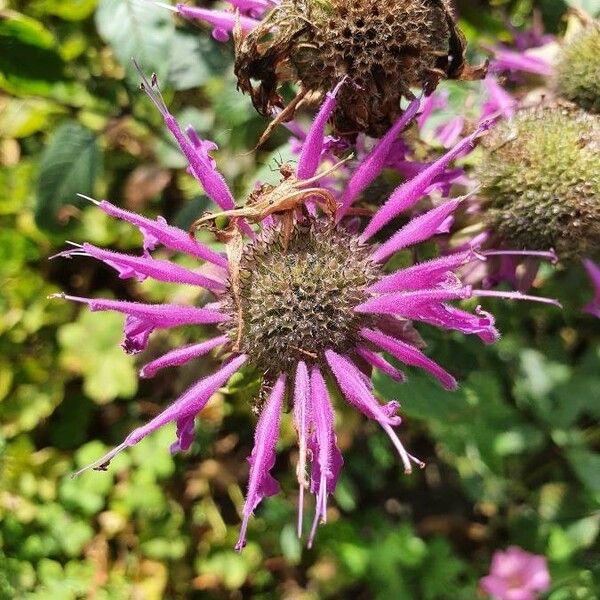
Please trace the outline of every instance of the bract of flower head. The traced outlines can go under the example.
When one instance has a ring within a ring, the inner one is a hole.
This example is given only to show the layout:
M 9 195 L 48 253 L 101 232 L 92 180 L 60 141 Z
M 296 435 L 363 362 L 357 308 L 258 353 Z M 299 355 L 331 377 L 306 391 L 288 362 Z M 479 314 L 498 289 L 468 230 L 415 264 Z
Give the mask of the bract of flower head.
M 546 557 L 529 553 L 517 546 L 510 546 L 504 551 L 497 551 L 493 555 L 489 574 L 480 580 L 480 588 L 494 600 L 535 600 L 550 587 L 550 577 Z
M 409 367 L 423 369 L 451 391 L 458 385 L 454 377 L 425 353 L 414 324 L 419 322 L 479 337 L 486 344 L 499 338 L 492 315 L 479 306 L 471 313 L 453 303 L 479 295 L 556 302 L 519 293 L 477 290 L 461 281 L 461 269 L 488 258 L 473 248 L 386 273 L 385 265 L 393 255 L 444 232 L 463 199 L 450 199 L 393 228 L 396 218 L 420 201 L 433 180 L 486 130 L 486 124 L 395 190 L 363 228 L 347 228 L 353 203 L 383 167 L 391 138 L 395 139 L 418 110 L 416 99 L 393 129 L 367 154 L 342 191 L 317 187 L 327 121 L 335 108 L 339 86 L 328 94 L 303 143 L 295 173 L 283 167 L 280 187 L 259 186 L 245 207 L 237 208 L 228 186 L 208 154 L 216 146 L 199 138 L 192 129 L 183 130 L 165 106 L 156 81 L 143 78 L 143 86 L 189 162 L 189 170 L 212 200 L 231 217 L 231 226 L 217 233 L 226 241 L 226 254 L 218 253 L 161 218 L 154 220 L 122 209 L 104 200 L 96 203 L 100 211 L 136 226 L 144 236 L 143 253 L 136 257 L 84 244 L 62 253 L 63 257 L 91 256 L 116 269 L 120 277 L 153 278 L 160 281 L 182 283 L 206 289 L 214 298 L 203 307 L 174 304 L 153 304 L 61 295 L 67 299 L 85 304 L 93 311 L 113 310 L 125 315 L 123 349 L 131 354 L 145 350 L 153 330 L 188 325 L 215 325 L 215 336 L 171 351 L 143 366 L 140 373 L 143 378 L 219 349 L 222 362 L 215 372 L 199 380 L 152 420 L 131 432 L 123 442 L 87 468 L 106 469 L 114 456 L 169 423 L 176 423 L 176 439 L 170 451 L 186 451 L 193 441 L 196 418 L 214 394 L 240 367 L 254 367 L 263 379 L 263 393 L 255 408 L 259 414 L 240 535 L 236 549 L 244 547 L 250 516 L 264 497 L 277 493 L 279 486 L 270 473 L 275 461 L 275 449 L 284 401 L 292 399 L 300 452 L 298 479 L 302 498 L 306 489 L 315 496 L 315 513 L 308 538 L 311 545 L 318 525 L 327 519 L 327 498 L 334 491 L 342 462 L 336 439 L 330 390 L 334 384 L 348 403 L 381 426 L 395 447 L 407 473 L 424 464 L 405 449 L 395 430 L 401 422 L 396 399 L 381 405 L 374 394 L 370 376 L 373 368 L 400 382 L 406 375 L 381 352 Z M 159 245 L 211 265 L 210 271 L 189 269 L 151 255 Z M 299 507 L 298 534 L 304 532 L 303 503 Z M 272 207 L 271 199 L 283 211 L 261 212 L 257 208 Z M 335 211 L 327 204 L 334 198 Z M 326 209 L 320 217 L 319 203 Z
M 470 67 L 464 58 L 466 41 L 456 24 L 449 0 L 431 3 L 427 0 L 396 0 L 378 3 L 367 0 L 282 0 L 273 3 L 230 0 L 230 4 L 239 10 L 238 15 L 217 10 L 197 9 L 178 4 L 176 8 L 181 15 L 211 23 L 216 39 L 225 39 L 225 29 L 234 32 L 236 56 L 235 69 L 239 88 L 250 95 L 259 113 L 269 117 L 282 108 L 276 119 L 280 121 L 290 120 L 298 103 L 313 97 L 321 97 L 346 75 L 349 81 L 339 95 L 337 106 L 330 117 L 335 133 L 352 140 L 361 132 L 380 138 L 401 114 L 400 102 L 402 98 L 414 99 L 412 88 L 422 89 L 428 96 L 442 79 L 478 79 L 485 75 L 485 66 Z M 288 103 L 278 93 L 284 81 L 298 83 L 298 95 Z M 248 15 L 258 13 L 261 7 L 267 8 L 259 21 Z

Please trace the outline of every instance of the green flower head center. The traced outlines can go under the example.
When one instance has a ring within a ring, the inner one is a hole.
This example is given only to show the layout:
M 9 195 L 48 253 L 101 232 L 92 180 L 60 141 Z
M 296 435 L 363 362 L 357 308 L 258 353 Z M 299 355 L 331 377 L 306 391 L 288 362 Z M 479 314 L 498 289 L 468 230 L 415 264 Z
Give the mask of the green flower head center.
M 369 247 L 360 245 L 356 237 L 330 224 L 311 222 L 305 226 L 296 226 L 292 232 L 286 249 L 281 231 L 274 229 L 246 247 L 240 266 L 239 299 L 231 295 L 229 306 L 233 319 L 227 326 L 232 342 L 238 337 L 241 318 L 240 351 L 247 354 L 256 367 L 265 372 L 275 373 L 292 371 L 299 360 L 322 364 L 324 351 L 331 348 L 339 352 L 349 352 L 359 340 L 359 329 L 370 324 L 370 317 L 353 312 L 354 307 L 366 299 L 365 288 L 375 281 L 380 268 L 369 259 Z
M 517 247 L 543 250 L 554 248 L 562 258 L 595 255 L 600 249 L 600 127 L 600 118 L 585 113 L 573 107 L 556 105 L 521 111 L 512 120 L 500 124 L 484 142 L 487 152 L 476 170 L 486 207 L 485 217 L 491 228 L 510 244 Z
M 578 34 L 564 49 L 556 71 L 555 87 L 560 96 L 575 103 L 583 109 L 591 112 L 600 113 L 600 23 L 588 27 Z

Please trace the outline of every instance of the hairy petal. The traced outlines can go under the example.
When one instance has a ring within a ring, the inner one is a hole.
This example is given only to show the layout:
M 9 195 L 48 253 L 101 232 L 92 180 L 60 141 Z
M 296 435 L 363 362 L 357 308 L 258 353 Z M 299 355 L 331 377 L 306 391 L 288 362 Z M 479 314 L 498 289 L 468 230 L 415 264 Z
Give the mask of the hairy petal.
M 476 140 L 485 129 L 489 128 L 489 123 L 484 123 L 474 133 L 465 138 L 440 158 L 412 179 L 397 188 L 386 202 L 373 217 L 360 238 L 363 242 L 368 240 L 378 231 L 398 215 L 415 204 L 423 196 L 425 191 L 432 183 L 447 167 L 454 159 L 472 148 Z
M 326 98 L 321 107 L 303 143 L 297 167 L 297 175 L 299 179 L 309 179 L 315 175 L 320 161 L 324 143 L 326 125 L 335 107 L 337 93 L 341 87 L 345 82 L 345 77 L 336 86 L 333 90 L 327 93 Z
M 420 100 L 414 99 L 401 116 L 392 127 L 385 135 L 375 146 L 368 156 L 364 158 L 346 186 L 341 201 L 341 206 L 336 215 L 338 221 L 345 215 L 348 209 L 356 199 L 366 188 L 381 172 L 386 164 L 387 159 L 393 144 L 398 136 L 412 120 L 418 111 L 420 104 Z
M 85 467 L 73 475 L 76 476 L 88 469 L 105 470 L 112 459 L 121 451 L 136 444 L 144 438 L 158 429 L 174 421 L 181 423 L 180 428 L 181 432 L 189 433 L 189 419 L 195 417 L 204 407 L 213 394 L 241 367 L 248 357 L 244 355 L 239 355 L 221 368 L 215 373 L 204 378 L 192 386 L 177 400 L 144 426 L 138 428 L 128 435 L 122 443 L 97 461 Z
M 524 52 L 518 52 L 500 47 L 495 48 L 495 57 L 491 65 L 492 71 L 513 70 L 522 71 L 543 76 L 548 76 L 552 74 L 553 68 L 549 62 L 538 56 L 531 55 Z
M 223 290 L 225 286 L 222 282 L 217 281 L 168 261 L 154 259 L 148 256 L 133 256 L 96 247 L 88 243 L 84 243 L 82 248 L 86 253 L 116 269 L 121 279 L 135 277 L 142 282 L 147 276 L 159 281 L 174 283 L 194 285 L 212 290 Z M 70 252 L 78 252 L 74 250 Z
M 165 354 L 145 365 L 140 371 L 141 378 L 151 378 L 160 370 L 167 367 L 175 366 L 179 366 L 195 358 L 205 355 L 213 349 L 226 343 L 230 339 L 226 334 L 209 340 L 175 349 Z
M 281 374 L 278 378 L 272 391 L 262 411 L 256 428 L 254 448 L 248 460 L 250 464 L 249 484 L 243 511 L 243 519 L 239 538 L 235 548 L 238 552 L 245 546 L 247 525 L 250 517 L 257 506 L 264 497 L 276 494 L 279 490 L 279 485 L 270 474 L 270 470 L 274 465 L 276 456 L 275 449 L 279 431 L 279 426 L 286 379 L 285 374 Z
M 294 422 L 298 437 L 299 443 L 299 460 L 297 468 L 297 473 L 299 488 L 299 501 L 297 531 L 298 537 L 302 536 L 304 498 L 304 492 L 306 485 L 306 478 L 308 429 L 310 414 L 310 384 L 308 370 L 304 361 L 300 361 L 297 366 L 294 391 Z
M 371 365 L 384 373 L 397 382 L 404 382 L 406 379 L 405 375 L 388 362 L 383 357 L 363 346 L 358 346 L 356 349 L 357 354 Z
M 194 7 L 183 4 L 176 4 L 178 14 L 188 19 L 199 20 L 207 23 L 220 30 L 229 32 L 233 30 L 236 24 L 236 13 L 223 10 Z M 242 31 L 248 32 L 254 29 L 261 21 L 245 16 L 241 15 L 239 18 Z
M 368 292 L 377 293 L 397 292 L 404 290 L 413 290 L 436 286 L 449 287 L 455 287 L 461 283 L 452 271 L 479 258 L 472 249 L 463 252 L 459 252 L 401 269 L 383 277 L 368 288 Z
M 328 363 L 346 400 L 369 418 L 394 425 L 398 425 L 401 421 L 400 417 L 388 414 L 384 406 L 380 405 L 373 395 L 363 379 L 363 375 L 355 365 L 348 359 L 336 353 L 332 350 L 327 350 L 325 354 Z
M 311 371 L 311 394 L 310 398 L 311 406 L 311 420 L 315 429 L 309 443 L 313 457 L 311 480 L 311 490 L 316 496 L 316 503 L 315 514 L 308 542 L 308 548 L 312 546 L 318 522 L 326 522 L 327 496 L 334 492 L 341 468 L 343 464 L 343 459 L 337 445 L 334 430 L 334 415 L 325 382 L 321 373 L 316 366 Z
M 330 350 L 325 353 L 327 361 L 345 397 L 367 416 L 377 421 L 387 434 L 399 453 L 406 473 L 410 473 L 412 469 L 411 461 L 423 468 L 424 464 L 407 452 L 391 426 L 400 424 L 400 418 L 393 415 L 399 404 L 393 401 L 382 407 L 362 383 L 357 373 L 357 368 L 347 359 Z
M 171 304 L 150 304 L 104 299 L 86 298 L 61 294 L 57 294 L 53 296 L 87 304 L 91 311 L 101 311 L 110 310 L 127 314 L 125 325 L 125 337 L 122 345 L 125 351 L 129 353 L 139 352 L 145 348 L 150 334 L 156 329 L 195 324 L 211 324 L 228 321 L 231 317 L 216 310 Z
M 420 319 L 420 314 L 427 314 L 430 305 L 450 300 L 465 299 L 473 296 L 470 286 L 452 289 L 443 289 L 435 288 L 387 294 L 369 300 L 355 307 L 355 312 L 368 313 L 393 314 L 413 319 Z
M 447 390 L 455 390 L 457 387 L 456 379 L 440 366 L 416 348 L 402 341 L 379 332 L 369 329 L 363 328 L 360 333 L 363 338 L 371 342 L 383 350 L 387 352 L 402 362 L 409 365 L 424 369 L 435 376 Z
M 191 445 L 193 441 L 195 433 L 195 416 L 188 417 L 185 417 L 176 421 L 176 434 L 177 440 L 173 443 L 171 445 L 169 449 L 172 455 L 173 454 L 187 451 Z
M 172 250 L 179 251 L 227 269 L 227 259 L 194 239 L 185 231 L 167 224 L 164 218 L 160 217 L 155 221 L 134 213 L 117 207 L 104 200 L 97 204 L 101 210 L 110 216 L 124 220 L 138 227 L 144 236 L 144 248 L 146 252 L 153 250 L 159 243 Z
M 383 262 L 393 254 L 402 249 L 426 240 L 437 234 L 439 229 L 445 221 L 456 209 L 460 203 L 462 199 L 453 199 L 411 220 L 388 240 L 376 249 L 372 255 L 372 260 L 376 262 Z M 364 234 L 362 240 L 365 241 Z

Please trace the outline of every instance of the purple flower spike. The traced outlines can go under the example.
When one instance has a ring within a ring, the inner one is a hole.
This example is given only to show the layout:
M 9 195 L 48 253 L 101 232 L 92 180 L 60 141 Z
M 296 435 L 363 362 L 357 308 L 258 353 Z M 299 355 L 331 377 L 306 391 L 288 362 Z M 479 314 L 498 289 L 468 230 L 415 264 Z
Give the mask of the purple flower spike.
M 318 523 L 326 523 L 327 496 L 334 492 L 339 474 L 343 463 L 343 459 L 337 445 L 334 430 L 334 416 L 325 382 L 321 373 L 317 367 L 313 367 L 310 380 L 311 388 L 311 418 L 314 428 L 314 432 L 310 439 L 310 448 L 313 455 L 311 481 L 311 492 L 316 495 L 315 515 L 308 541 L 308 548 L 312 547 Z
M 258 421 L 255 436 L 255 444 L 251 455 L 248 460 L 250 467 L 249 483 L 243 513 L 243 519 L 239 539 L 235 546 L 236 551 L 242 550 L 246 543 L 246 532 L 249 519 L 255 509 L 263 498 L 278 493 L 279 485 L 269 473 L 275 462 L 275 448 L 278 436 L 281 410 L 285 388 L 286 375 L 281 374 L 278 378 Z
M 407 108 L 391 129 L 386 134 L 375 146 L 371 152 L 361 163 L 345 187 L 345 190 L 341 200 L 341 206 L 337 214 L 338 221 L 345 215 L 352 204 L 357 198 L 380 173 L 385 166 L 391 149 L 399 134 L 403 131 L 416 115 L 420 105 L 420 101 L 416 99 L 411 102 Z

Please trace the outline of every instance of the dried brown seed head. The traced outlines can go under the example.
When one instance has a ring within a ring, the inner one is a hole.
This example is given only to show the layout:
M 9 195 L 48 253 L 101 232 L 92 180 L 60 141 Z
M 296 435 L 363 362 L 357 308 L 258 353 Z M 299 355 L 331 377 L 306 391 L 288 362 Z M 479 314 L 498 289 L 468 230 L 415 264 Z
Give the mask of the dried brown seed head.
M 400 99 L 414 97 L 411 88 L 421 88 L 429 95 L 443 78 L 458 79 L 481 78 L 485 73 L 484 67 L 474 69 L 465 64 L 465 38 L 455 24 L 448 0 L 391 0 L 387 2 L 374 2 L 370 0 L 284 0 L 281 4 L 267 15 L 261 24 L 244 38 L 237 39 L 235 72 L 241 89 L 251 94 L 255 106 L 262 114 L 270 115 L 273 109 L 285 105 L 277 90 L 283 81 L 296 81 L 304 91 L 324 94 L 346 75 L 349 81 L 340 92 L 336 111 L 333 116 L 333 125 L 338 134 L 351 138 L 361 131 L 377 138 L 385 133 L 400 114 Z

